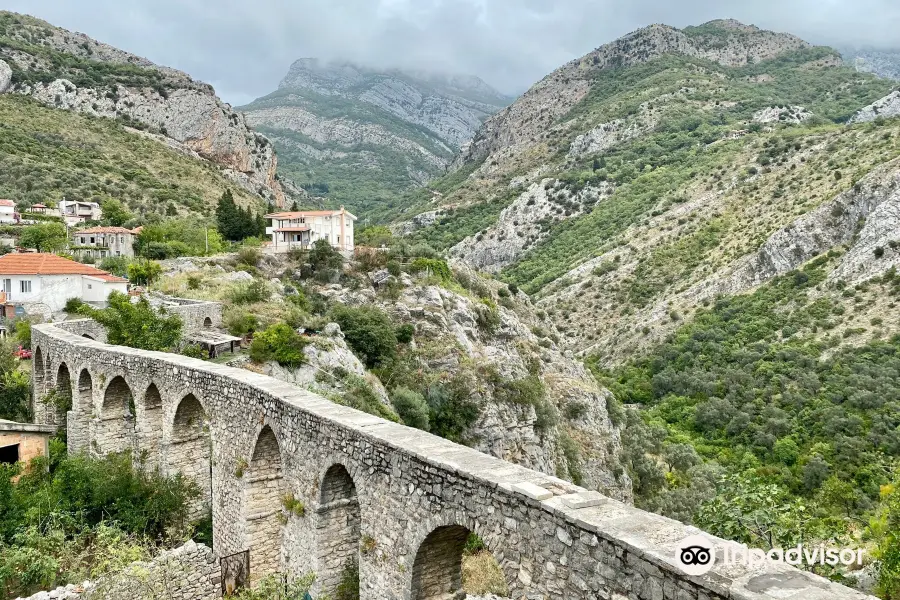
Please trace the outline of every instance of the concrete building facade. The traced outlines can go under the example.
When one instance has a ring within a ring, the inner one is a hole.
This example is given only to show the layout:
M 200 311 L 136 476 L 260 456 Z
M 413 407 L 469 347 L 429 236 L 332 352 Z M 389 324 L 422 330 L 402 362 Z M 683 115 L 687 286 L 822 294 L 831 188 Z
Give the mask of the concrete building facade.
M 100 260 L 104 258 L 121 256 L 133 258 L 134 254 L 133 244 L 137 236 L 134 231 L 123 227 L 93 227 L 87 229 L 76 231 L 72 234 L 71 245 L 72 251 L 80 256 L 88 256 Z
M 320 238 L 326 240 L 337 250 L 350 251 L 354 250 L 354 223 L 358 218 L 341 207 L 338 211 L 299 211 L 268 214 L 265 218 L 272 222 L 265 232 L 271 236 L 270 250 L 276 252 L 286 252 L 293 248 L 307 249 Z

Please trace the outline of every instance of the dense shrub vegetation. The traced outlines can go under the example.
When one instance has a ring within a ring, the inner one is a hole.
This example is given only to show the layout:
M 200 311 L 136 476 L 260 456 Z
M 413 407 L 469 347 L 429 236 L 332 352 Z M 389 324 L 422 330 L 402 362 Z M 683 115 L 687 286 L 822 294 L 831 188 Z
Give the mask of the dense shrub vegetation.
M 178 545 L 197 531 L 188 518 L 188 503 L 200 493 L 195 484 L 180 477 L 166 478 L 154 471 L 135 469 L 130 456 L 115 453 L 97 461 L 79 456 L 66 456 L 65 445 L 53 440 L 50 458 L 33 461 L 18 481 L 13 483 L 10 477 L 23 471 L 23 465 L 0 465 L 0 589 L 5 598 L 29 595 L 39 590 L 102 575 L 122 568 L 134 560 L 147 559 L 159 548 Z
M 837 348 L 838 335 L 815 338 L 814 332 L 833 329 L 843 310 L 832 299 L 814 294 L 823 288 L 829 257 L 822 256 L 802 269 L 776 279 L 751 294 L 717 300 L 645 357 L 613 371 L 596 370 L 621 401 L 641 407 L 643 418 L 631 411 L 624 442 L 639 504 L 697 523 L 713 533 L 765 547 L 794 544 L 801 539 L 859 539 L 868 520 L 884 511 L 885 493 L 900 468 L 900 336 Z M 895 278 L 892 270 L 883 279 L 892 286 Z

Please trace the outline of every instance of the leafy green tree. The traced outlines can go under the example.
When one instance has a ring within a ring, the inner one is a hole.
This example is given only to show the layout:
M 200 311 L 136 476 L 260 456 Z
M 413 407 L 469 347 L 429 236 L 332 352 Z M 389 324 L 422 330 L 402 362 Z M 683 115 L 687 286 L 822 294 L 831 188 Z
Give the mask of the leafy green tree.
M 65 249 L 68 243 L 68 239 L 66 233 L 66 228 L 62 223 L 54 222 L 41 223 L 25 227 L 22 232 L 20 239 L 20 244 L 25 247 L 35 249 L 39 252 L 56 252 Z
M 133 283 L 139 285 L 149 285 L 158 279 L 162 272 L 162 266 L 157 262 L 145 259 L 145 260 L 130 263 L 127 267 L 128 278 Z
M 393 358 L 396 354 L 396 347 L 398 342 L 393 324 L 389 316 L 382 311 L 374 307 L 353 307 L 342 305 L 336 305 L 331 312 L 331 318 L 339 324 L 348 344 L 357 356 L 370 368 L 377 366 Z
M 775 484 L 765 483 L 745 475 L 732 476 L 721 479 L 717 496 L 702 505 L 696 516 L 696 524 L 710 533 L 766 550 L 776 547 L 786 548 L 811 538 L 809 529 L 810 517 L 804 504 L 800 499 L 793 497 L 787 489 Z
M 393 233 L 388 227 L 380 225 L 376 225 L 363 228 L 355 233 L 356 245 L 362 246 L 366 246 L 378 248 L 384 246 L 390 247 L 394 241 Z
M 84 304 L 79 310 L 80 313 L 97 321 L 108 330 L 108 343 L 146 350 L 163 351 L 170 351 L 177 346 L 181 339 L 183 324 L 181 317 L 174 314 L 167 314 L 162 308 L 158 311 L 151 306 L 145 297 L 132 304 L 129 296 L 119 292 L 112 292 L 108 298 L 108 308 L 96 309 Z
M 686 471 L 692 467 L 702 462 L 700 457 L 691 444 L 679 443 L 667 445 L 664 449 L 664 459 L 671 470 Z
M 180 256 L 200 256 L 207 255 L 207 244 L 209 249 L 208 254 L 212 255 L 223 251 L 224 247 L 223 238 L 217 229 L 209 227 L 205 222 L 189 218 L 179 218 L 175 219 L 167 219 L 158 223 L 145 225 L 135 243 L 135 253 L 148 258 L 162 259 Z
M 102 219 L 104 223 L 113 226 L 122 227 L 127 222 L 133 219 L 134 215 L 130 212 L 122 202 L 116 199 L 111 198 L 102 202 L 101 206 L 102 212 Z
M 343 265 L 343 258 L 339 252 L 335 250 L 327 240 L 323 239 L 319 239 L 314 242 L 310 250 L 308 260 L 314 271 L 317 272 L 327 269 L 340 269 Z
M 15 340 L 5 340 L 0 345 L 0 419 L 19 421 L 28 421 L 31 417 L 30 403 L 31 383 L 29 374 L 19 368 L 19 362 L 14 353 L 16 345 Z
M 423 395 L 419 393 L 404 387 L 398 387 L 390 394 L 391 402 L 403 422 L 408 426 L 413 427 L 427 431 L 429 430 L 429 407 Z
M 310 343 L 308 339 L 300 335 L 288 325 L 282 323 L 274 325 L 263 331 L 255 334 L 250 350 L 250 355 L 253 360 L 261 363 L 273 360 L 283 366 L 296 367 L 305 363 L 306 359 L 303 349 Z
M 42 457 L 27 465 L 0 465 L 0 592 L 6 597 L 14 597 L 114 572 L 134 560 L 147 559 L 161 547 L 179 543 L 191 535 L 189 507 L 200 491 L 195 482 L 182 476 L 166 477 L 155 470 L 136 467 L 128 453 L 112 454 L 96 460 L 81 455 L 68 457 L 63 443 L 51 439 L 49 459 Z M 12 481 L 13 475 L 22 475 L 16 483 Z
M 100 264 L 99 268 L 112 274 L 121 277 L 128 277 L 128 268 L 131 262 L 131 258 L 124 256 L 112 256 L 103 259 Z

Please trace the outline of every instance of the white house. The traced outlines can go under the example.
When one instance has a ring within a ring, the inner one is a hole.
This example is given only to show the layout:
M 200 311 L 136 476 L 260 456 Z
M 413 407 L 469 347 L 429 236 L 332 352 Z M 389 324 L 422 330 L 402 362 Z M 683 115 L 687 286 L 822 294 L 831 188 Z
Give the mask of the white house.
M 349 251 L 354 250 L 354 224 L 356 217 L 342 207 L 338 210 L 320 211 L 297 211 L 268 214 L 265 218 L 271 220 L 271 224 L 266 230 L 267 235 L 271 235 L 270 249 L 275 252 L 285 252 L 292 248 L 307 248 L 319 239 L 326 239 L 335 249 Z
M 127 293 L 127 280 L 117 277 L 93 267 L 52 254 L 44 253 L 10 253 L 0 257 L 0 279 L 3 291 L 0 295 L 6 316 L 10 317 L 25 312 L 58 312 L 63 309 L 67 300 L 74 297 L 90 303 L 105 303 L 112 291 Z
M 7 199 L 0 199 L 0 223 L 6 224 L 8 223 L 16 223 L 15 212 L 15 208 L 16 206 L 14 201 Z
M 66 223 L 71 226 L 88 221 L 99 221 L 102 217 L 102 211 L 100 205 L 95 202 L 72 201 L 62 200 L 58 206 L 59 213 Z

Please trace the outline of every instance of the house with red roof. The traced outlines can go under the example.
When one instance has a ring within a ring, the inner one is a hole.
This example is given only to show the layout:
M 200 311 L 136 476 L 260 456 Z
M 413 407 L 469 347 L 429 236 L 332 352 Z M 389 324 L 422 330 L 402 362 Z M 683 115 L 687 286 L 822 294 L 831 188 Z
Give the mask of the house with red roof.
M 327 240 L 336 250 L 350 251 L 354 250 L 354 223 L 358 218 L 345 210 L 343 206 L 338 210 L 314 211 L 294 211 L 269 214 L 264 217 L 271 220 L 271 226 L 267 227 L 266 232 L 271 238 L 270 251 L 285 252 L 293 248 L 306 249 L 319 239 Z
M 127 280 L 87 265 L 49 253 L 10 253 L 0 257 L 0 280 L 2 287 L 0 302 L 4 307 L 6 317 L 18 316 L 25 314 L 61 312 L 69 298 L 78 298 L 85 302 L 102 306 L 113 291 L 127 293 Z

